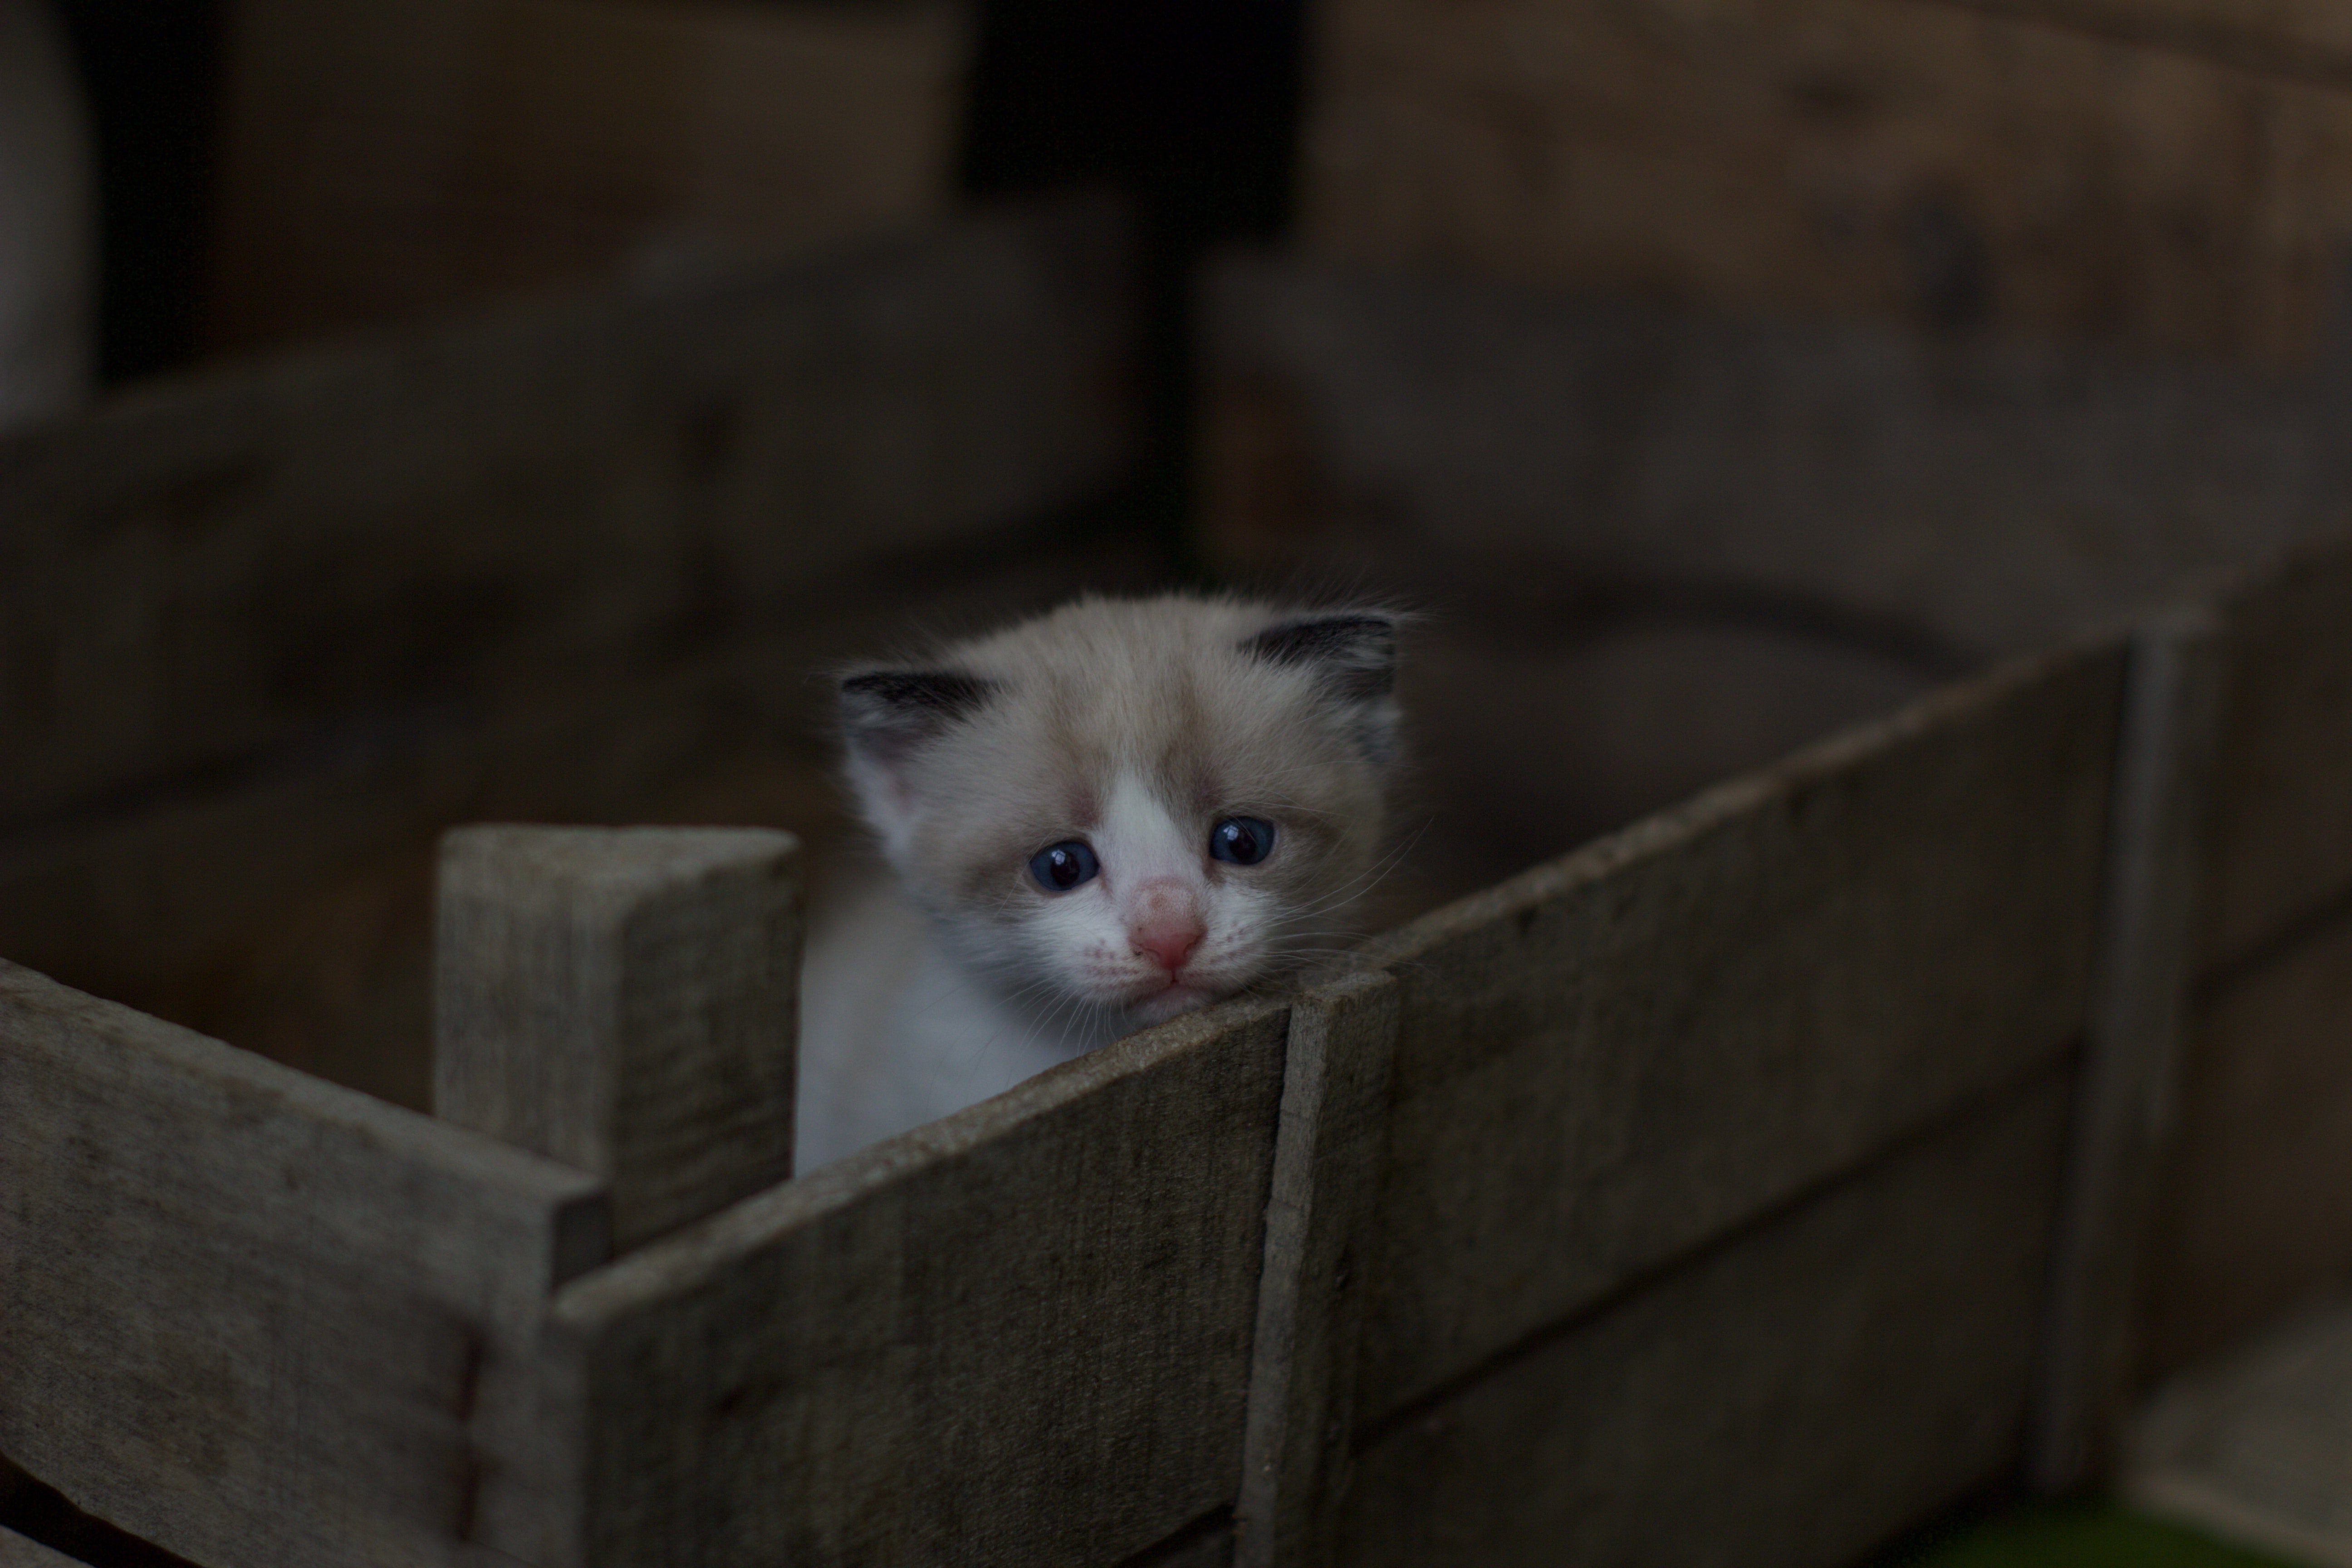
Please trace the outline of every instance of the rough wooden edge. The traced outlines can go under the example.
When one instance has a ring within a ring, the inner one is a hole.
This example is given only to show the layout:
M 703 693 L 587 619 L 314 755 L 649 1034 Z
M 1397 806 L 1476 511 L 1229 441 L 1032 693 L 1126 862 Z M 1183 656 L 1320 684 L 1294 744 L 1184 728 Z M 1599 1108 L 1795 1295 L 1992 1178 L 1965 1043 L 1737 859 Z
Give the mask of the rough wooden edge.
M 2192 607 L 2148 622 L 2130 641 L 2109 823 L 2101 930 L 2028 1434 L 2026 1467 L 2031 1484 L 2048 1493 L 2077 1489 L 2104 1473 L 2115 1458 L 2126 1413 L 2132 1373 L 2135 1310 L 2160 1152 L 2169 1121 L 2189 997 L 2201 840 L 2219 734 L 2223 639 L 2215 616 Z
M 0 1568 L 79 1568 L 75 1560 L 4 1527 L 0 1527 Z
M 594 1176 L 318 1078 L 116 1003 L 88 995 L 30 970 L 0 959 L 0 1025 L 16 1008 L 102 1035 L 164 1068 L 205 1081 L 228 1083 L 265 1097 L 286 1111 L 343 1133 L 393 1158 L 413 1161 L 492 1191 L 522 1194 L 553 1205 L 560 1217 L 548 1289 L 551 1290 L 604 1263 L 609 1256 L 609 1224 L 604 1187 Z
M 697 1289 L 743 1254 L 929 1168 L 948 1163 L 1111 1082 L 1150 1071 L 1161 1061 L 1225 1032 L 1282 1010 L 1289 1004 L 1279 998 L 1243 997 L 1181 1016 L 1049 1069 L 996 1097 L 881 1142 L 809 1173 L 763 1191 L 571 1281 L 555 1297 L 553 1319 L 575 1331 L 626 1313 L 673 1293 Z
M 1387 1133 L 1387 1099 L 1399 1013 L 1396 982 L 1384 973 L 1367 971 L 1317 988 L 1294 1004 L 1289 1021 L 1283 1091 L 1256 1316 L 1236 1518 L 1235 1568 L 1324 1563 L 1332 1553 L 1354 1415 L 1354 1379 L 1363 1307 L 1362 1279 Z
M 435 968 L 435 1114 L 594 1173 L 610 1182 L 614 1247 L 625 1249 L 788 1178 L 792 1173 L 801 929 L 798 840 L 774 829 L 472 826 L 446 833 L 439 854 Z

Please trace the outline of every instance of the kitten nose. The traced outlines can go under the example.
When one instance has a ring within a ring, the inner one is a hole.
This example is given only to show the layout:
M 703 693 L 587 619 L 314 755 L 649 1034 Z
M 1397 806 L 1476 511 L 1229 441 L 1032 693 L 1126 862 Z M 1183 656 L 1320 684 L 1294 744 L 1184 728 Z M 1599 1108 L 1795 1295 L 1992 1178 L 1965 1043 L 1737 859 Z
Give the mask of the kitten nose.
M 1137 950 L 1149 955 L 1172 974 L 1181 968 L 1204 932 L 1197 922 L 1184 925 L 1148 928 L 1131 933 L 1131 942 Z
M 1172 881 L 1144 884 L 1138 891 L 1134 917 L 1129 928 L 1130 942 L 1135 950 L 1148 955 L 1172 974 L 1181 969 L 1205 932 L 1189 889 Z

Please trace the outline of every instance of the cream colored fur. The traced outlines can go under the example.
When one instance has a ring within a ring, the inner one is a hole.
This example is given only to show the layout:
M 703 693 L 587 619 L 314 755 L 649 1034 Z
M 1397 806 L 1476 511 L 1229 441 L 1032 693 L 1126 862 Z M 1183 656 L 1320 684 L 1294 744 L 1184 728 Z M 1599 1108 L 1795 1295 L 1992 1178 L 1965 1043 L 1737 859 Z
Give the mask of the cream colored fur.
M 803 1170 L 973 1102 L 1125 1033 L 1320 961 L 1346 940 L 1349 911 L 1373 877 L 1395 737 L 1393 619 L 1376 610 L 1288 612 L 1248 600 L 1174 596 L 1132 601 L 1090 599 L 898 668 L 853 672 L 843 683 L 848 778 L 895 879 L 865 888 L 813 935 L 805 968 L 799 1163 Z M 1067 891 L 1047 889 L 1029 868 L 1039 850 L 1073 840 L 1091 847 L 1100 873 Z M 1233 817 L 1273 824 L 1274 851 L 1254 866 L 1212 858 L 1212 830 Z

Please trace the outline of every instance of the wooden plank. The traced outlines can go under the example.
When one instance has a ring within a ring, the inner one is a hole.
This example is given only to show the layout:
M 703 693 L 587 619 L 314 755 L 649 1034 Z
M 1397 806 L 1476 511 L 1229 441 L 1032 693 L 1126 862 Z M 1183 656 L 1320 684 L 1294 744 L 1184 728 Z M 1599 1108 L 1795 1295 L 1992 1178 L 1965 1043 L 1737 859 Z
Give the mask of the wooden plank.
M 1190 1016 L 1064 1065 L 980 1106 L 902 1135 L 656 1242 L 565 1288 L 553 1315 L 588 1508 L 586 1563 L 1107 1562 L 1139 1552 L 1231 1502 L 1242 1463 L 1244 1400 L 1283 1072 L 1284 1005 L 1244 999 Z
M 484 826 L 456 829 L 442 837 L 436 892 L 435 1114 L 597 1175 L 607 1183 L 614 1247 L 623 1250 L 792 1177 L 803 903 L 797 843 L 789 834 L 760 829 L 579 828 Z
M 2214 1352 L 2302 1300 L 2352 1280 L 2352 913 L 2305 933 L 2298 944 L 2200 998 L 2179 1096 L 2180 1119 L 2165 1174 L 2147 1298 L 2142 1375 L 2158 1376 Z
M 2344 1479 L 2352 1472 L 2352 1307 L 2339 1299 L 2168 1381 L 2150 1399 L 2135 1427 L 2123 1493 L 2140 1508 L 2316 1568 L 2352 1568 L 2352 1494 Z
M 992 545 L 983 564 L 954 553 L 919 571 L 904 564 L 845 573 L 823 600 L 800 597 L 770 633 L 606 679 L 519 689 L 388 722 L 353 722 L 330 742 L 268 764 L 0 830 L 0 952 L 68 982 L 420 1110 L 430 1107 L 430 893 L 436 835 L 457 821 L 750 823 L 788 827 L 819 848 L 845 827 L 832 758 L 821 745 L 824 689 L 806 675 L 886 643 L 908 623 L 989 623 L 1039 611 L 1081 589 L 1139 588 L 1150 582 L 1150 555 L 1130 542 L 1037 540 Z
M 747 637 L 878 558 L 976 547 L 1112 484 L 1133 446 L 1126 373 L 1131 330 L 1121 225 L 1114 210 L 1090 203 L 999 211 L 910 241 L 802 265 L 665 280 L 514 310 L 421 336 L 289 356 L 136 393 L 81 422 L 0 442 L 0 665 L 13 673 L 0 698 L 0 825 L 45 826 L 91 808 L 340 748 L 373 748 L 507 695 L 582 689 Z
M 1374 1421 L 1652 1268 L 2068 1048 L 2084 1027 L 2122 658 L 2103 647 L 2011 668 L 1817 748 L 1402 929 L 1364 953 L 1397 975 L 1402 1006 L 1392 1110 L 1357 1408 Z
M 2221 626 L 2207 611 L 2176 611 L 2141 626 L 2131 640 L 2110 817 L 2095 968 L 2028 1440 L 2027 1474 L 2045 1492 L 2075 1492 L 2103 1475 L 2114 1462 L 2133 1393 L 2139 1302 L 2165 1133 L 2177 1118 L 2180 1047 L 2190 1010 L 2199 867 L 2215 756 L 2221 692 Z
M 2230 640 L 2221 762 L 2207 857 L 2210 885 L 2199 947 L 2204 970 L 2247 962 L 2352 892 L 2352 542 L 2334 542 L 2309 549 L 2233 593 L 2223 607 Z
M 73 1560 L 10 1530 L 0 1528 L 0 1568 L 78 1568 Z
M 2056 1069 L 1587 1317 L 1563 1323 L 1445 1401 L 1414 1409 L 1366 1435 L 1339 1560 L 1364 1567 L 1584 1563 L 1732 1563 L 1766 1568 L 1844 1563 L 2001 1473 L 2016 1457 L 2062 1157 L 2070 1072 Z
M 2338 497 L 2352 490 L 2352 400 L 2334 379 L 2259 374 L 2000 339 L 1932 343 L 1867 323 L 1735 319 L 1646 303 L 1372 274 L 1331 266 L 1234 257 L 1212 272 L 1205 295 L 1205 522 L 1212 554 L 1227 572 L 1274 578 L 1339 569 L 1449 605 L 1466 629 L 1497 623 L 1517 648 L 1658 625 L 1762 633 L 1943 679 L 1989 656 L 2032 652 L 2205 589 L 2209 580 L 2345 529 Z
M 320 7 L 292 0 L 238 0 L 229 10 L 208 332 L 215 345 L 240 345 L 409 316 L 551 281 L 739 250 L 792 254 L 934 221 L 948 212 L 971 28 L 968 7 L 953 0 L 847 6 L 599 4 L 592 0 L 411 0 L 364 7 Z
M 1360 1347 L 1364 1263 L 1375 1242 L 1373 1209 L 1387 1131 L 1390 1078 L 1397 1023 L 1396 985 L 1385 974 L 1369 973 L 1329 983 L 1295 1000 L 1290 1017 L 1282 1102 L 1259 1289 L 1236 1521 L 1236 1568 L 1330 1561 L 1354 1416 L 1354 1384 Z
M 492 1549 L 536 1563 L 560 1560 L 567 1542 L 558 1453 L 546 1445 L 535 1349 L 549 1292 L 606 1255 L 607 1211 L 595 1179 L 0 964 L 0 1449 L 87 1511 L 194 1561 L 231 1568 L 317 1563 L 486 1563 Z
M 1712 0 L 1557 6 L 1538 0 L 1346 0 L 1318 12 L 1320 51 L 1302 177 L 1302 235 L 1318 254 L 1353 260 L 1674 293 L 1740 308 L 1875 313 L 1928 326 L 2116 336 L 2161 347 L 2288 357 L 2315 353 L 2352 222 L 2352 100 L 2344 84 L 2266 76 L 2166 43 L 1938 0 Z

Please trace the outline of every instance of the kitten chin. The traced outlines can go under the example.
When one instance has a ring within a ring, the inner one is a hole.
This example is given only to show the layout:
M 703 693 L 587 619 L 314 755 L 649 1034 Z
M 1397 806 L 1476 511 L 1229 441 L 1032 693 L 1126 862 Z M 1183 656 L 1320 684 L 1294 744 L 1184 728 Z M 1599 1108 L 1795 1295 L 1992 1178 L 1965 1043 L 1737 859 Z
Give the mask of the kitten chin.
M 846 778 L 897 885 L 871 889 L 813 936 L 804 984 L 800 1164 L 803 1169 L 997 1092 L 1049 1064 L 1325 958 L 1353 933 L 1348 916 L 1373 878 L 1396 746 L 1397 616 L 1376 607 L 1293 611 L 1241 598 L 1173 595 L 1138 600 L 1083 599 L 1041 617 L 899 665 L 856 668 L 840 679 Z

